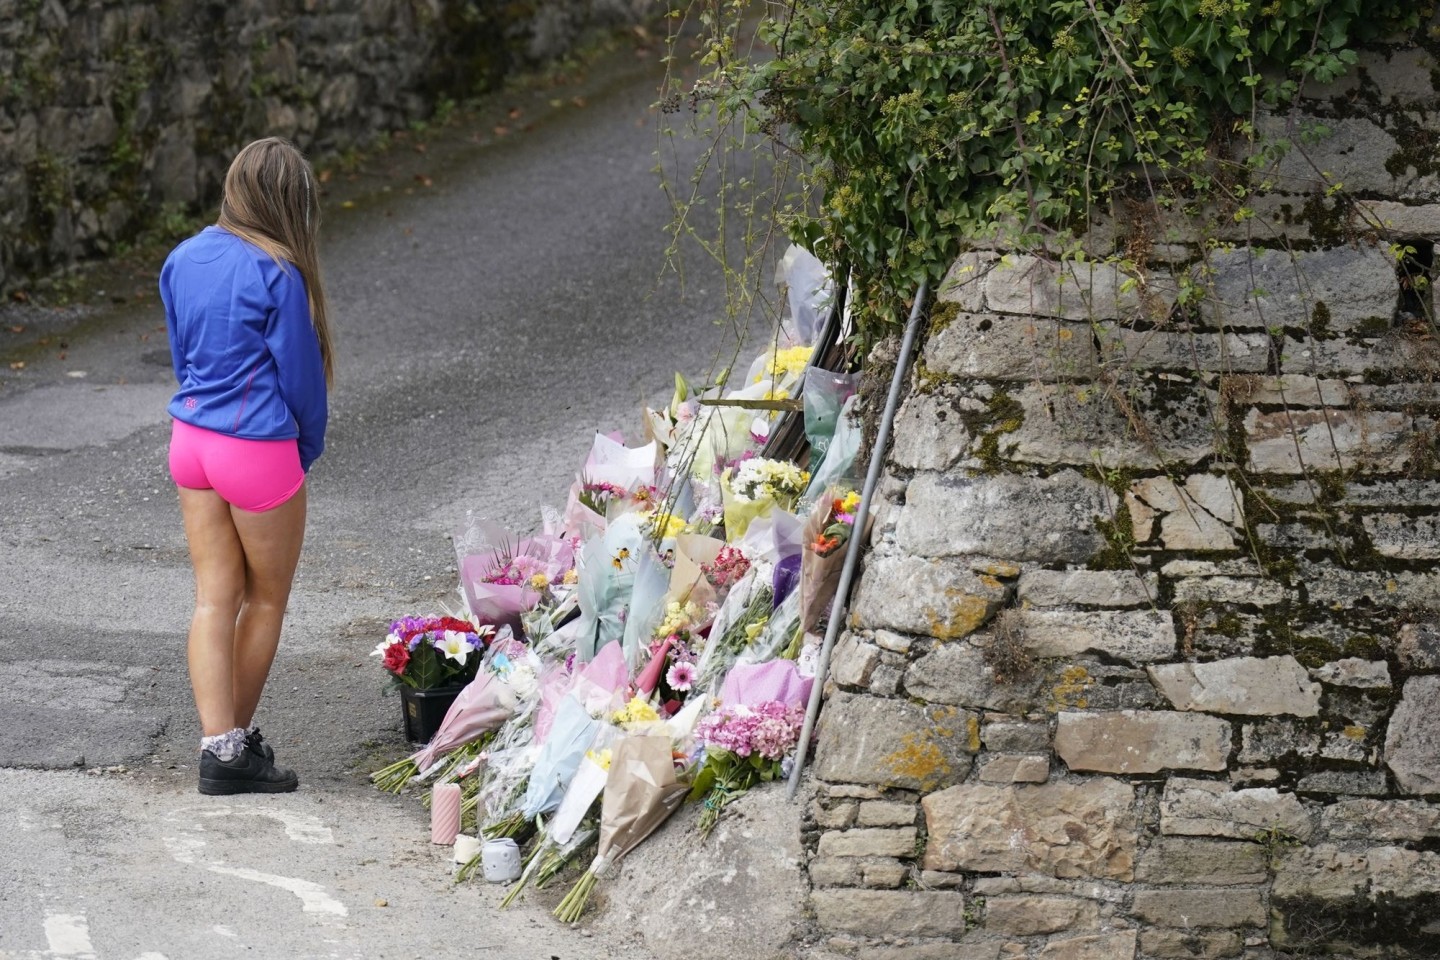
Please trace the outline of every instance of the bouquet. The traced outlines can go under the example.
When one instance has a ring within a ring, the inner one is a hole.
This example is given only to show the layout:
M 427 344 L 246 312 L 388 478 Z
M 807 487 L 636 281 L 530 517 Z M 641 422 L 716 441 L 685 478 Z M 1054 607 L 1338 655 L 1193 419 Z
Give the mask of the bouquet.
M 778 506 L 783 510 L 790 510 L 805 490 L 809 480 L 809 474 L 788 461 L 771 460 L 756 457 L 745 460 L 724 472 L 721 485 L 724 502 L 724 519 L 727 536 L 732 542 L 743 535 L 752 522 Z
M 456 617 L 406 617 L 392 623 L 385 639 L 373 650 L 372 655 L 381 657 L 383 666 L 399 682 L 416 689 L 431 689 L 453 683 L 467 683 L 476 676 L 486 644 L 495 634 L 495 627 L 487 625 L 479 626 Z
M 817 632 L 819 624 L 828 617 L 841 574 L 846 546 L 854 534 L 855 515 L 861 498 L 854 491 L 842 494 L 833 490 L 830 495 L 817 505 L 806 525 L 800 577 L 802 628 L 807 633 Z
M 797 746 L 804 719 L 804 707 L 770 699 L 752 707 L 741 704 L 726 706 L 701 720 L 695 736 L 704 749 L 704 760 L 691 783 L 690 800 L 704 800 L 704 809 L 698 822 L 702 839 L 714 828 L 724 807 L 756 783 L 770 781 L 783 775 L 783 761 Z
M 554 912 L 564 922 L 573 923 L 582 915 L 597 882 L 625 855 L 657 828 L 677 809 L 685 794 L 685 786 L 676 782 L 670 737 L 666 736 L 629 736 L 618 741 L 613 747 L 602 799 L 600 832 L 596 858 Z
M 698 822 L 703 839 L 713 829 L 723 808 L 756 783 L 773 780 L 786 773 L 786 760 L 798 744 L 804 721 L 806 702 L 814 679 L 801 677 L 794 662 L 782 660 L 736 666 L 727 677 L 721 692 L 721 709 L 701 720 L 694 735 L 704 750 L 704 759 L 691 782 L 690 799 L 704 799 L 705 808 Z
M 477 519 L 471 514 L 465 526 L 455 532 L 454 539 L 461 591 L 471 612 L 482 621 L 519 627 L 522 615 L 545 600 L 552 585 L 574 583 L 574 542 L 562 536 L 544 533 L 518 542 L 497 526 Z

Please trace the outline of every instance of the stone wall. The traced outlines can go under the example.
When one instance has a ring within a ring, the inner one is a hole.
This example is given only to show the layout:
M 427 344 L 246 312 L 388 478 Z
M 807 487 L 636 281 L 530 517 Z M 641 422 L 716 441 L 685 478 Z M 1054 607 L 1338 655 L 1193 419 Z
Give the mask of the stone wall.
M 104 255 L 153 225 L 203 211 L 217 201 L 228 159 L 249 140 L 266 135 L 287 135 L 313 156 L 336 155 L 430 116 L 440 98 L 469 96 L 515 69 L 563 54 L 587 29 L 640 19 L 643 0 L 551 0 L 500 4 L 467 0 L 238 0 L 234 2 L 174 0 L 0 0 L 0 292 L 14 289 L 90 256 Z
M 1440 224 L 1436 61 L 1423 48 L 1403 45 L 1365 55 L 1357 75 L 1314 94 L 1298 121 L 1266 120 L 1272 139 L 1323 123 L 1267 172 L 1268 195 L 1184 218 L 1136 204 L 1094 230 L 1091 253 L 1134 257 L 1134 271 L 988 250 L 964 255 L 944 284 L 895 432 L 873 537 L 847 631 L 836 651 L 817 751 L 818 794 L 810 810 L 809 875 L 822 955 L 875 960 L 1134 960 L 1140 958 L 1440 957 L 1440 488 L 1436 444 L 1440 397 L 1430 281 Z

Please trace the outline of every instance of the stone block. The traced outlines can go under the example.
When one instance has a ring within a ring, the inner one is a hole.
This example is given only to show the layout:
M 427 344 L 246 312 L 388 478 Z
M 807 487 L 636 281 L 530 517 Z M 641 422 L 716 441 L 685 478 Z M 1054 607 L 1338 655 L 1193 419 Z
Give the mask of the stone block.
M 1149 610 L 1079 612 L 1026 610 L 1021 612 L 1019 629 L 1026 645 L 1039 657 L 1070 659 L 1089 652 L 1099 653 L 1130 663 L 1150 663 L 1175 656 L 1177 643 L 1173 622 L 1169 612 Z
M 1132 914 L 1139 919 L 1158 926 L 1212 928 L 1260 927 L 1266 924 L 1268 917 L 1262 889 L 1256 888 L 1234 888 L 1222 890 L 1192 889 L 1139 890 L 1135 892 Z
M 1141 856 L 1137 864 L 1135 880 L 1142 883 L 1171 885 L 1200 884 L 1213 886 L 1262 885 L 1268 881 L 1268 868 L 1264 848 L 1255 843 L 1233 841 L 1164 837 L 1156 839 Z
M 877 646 L 886 651 L 903 655 L 908 654 L 913 644 L 913 640 L 911 637 L 884 630 L 874 630 L 874 639 Z
M 911 482 L 896 532 L 897 547 L 909 553 L 932 557 L 981 555 L 1044 563 L 1084 563 L 1105 545 L 1094 524 L 1095 517 L 1110 516 L 1105 487 L 1078 472 L 1065 469 L 1046 479 L 1005 474 L 977 477 L 921 475 Z
M 1430 481 L 1414 479 L 1401 480 L 1353 481 L 1346 484 L 1340 503 L 1346 506 L 1371 508 L 1380 507 L 1409 506 L 1440 502 L 1440 481 Z
M 1048 779 L 1050 770 L 1049 756 L 1015 755 L 998 755 L 985 758 L 981 762 L 979 778 L 982 782 L 993 783 L 1043 783 Z
M 1203 305 L 1208 323 L 1234 329 L 1301 329 L 1318 334 L 1351 332 L 1365 323 L 1379 320 L 1388 326 L 1390 314 L 1399 292 L 1394 261 L 1378 246 L 1360 245 L 1313 251 L 1294 251 L 1244 248 L 1211 252 L 1205 264 L 1196 267 L 1196 282 L 1212 284 L 1213 295 Z
M 1032 753 L 1048 753 L 1051 745 L 1051 735 L 1048 723 L 1004 720 L 991 720 L 982 727 L 982 740 L 986 749 L 995 752 Z
M 1021 575 L 1017 588 L 1017 598 L 1029 607 L 1139 607 L 1152 605 L 1158 594 L 1158 580 L 1153 573 L 1141 574 L 1134 571 L 1050 570 L 1032 570 Z
M 1363 378 L 1367 371 L 1433 369 L 1440 348 L 1430 340 L 1419 340 L 1407 337 L 1384 336 L 1370 339 L 1296 340 L 1287 338 L 1281 355 L 1281 372 L 1317 375 L 1351 375 Z
M 1310 671 L 1312 677 L 1328 685 L 1365 689 L 1386 689 L 1392 686 L 1388 662 L 1383 660 L 1370 660 L 1359 658 L 1347 658 L 1322 665 Z
M 1285 759 L 1315 756 L 1319 751 L 1321 740 L 1320 734 L 1314 730 L 1301 727 L 1291 721 L 1267 720 L 1242 726 L 1242 746 L 1239 756 L 1239 762 L 1247 764 L 1263 764 Z
M 1371 226 L 1380 228 L 1388 236 L 1434 237 L 1440 234 L 1440 204 L 1432 203 L 1407 204 L 1402 202 L 1385 200 L 1356 200 L 1356 208 L 1363 222 Z
M 1132 930 L 1073 938 L 1051 942 L 1035 954 L 1036 960 L 1134 960 L 1137 948 L 1137 932 Z
M 1323 604 L 1338 609 L 1368 606 L 1386 609 L 1434 609 L 1440 606 L 1440 575 L 1430 571 L 1412 570 L 1378 572 L 1345 570 L 1343 576 L 1338 576 L 1339 570 L 1324 564 L 1297 563 L 1297 578 L 1309 587 L 1309 597 L 1312 604 Z
M 1321 686 L 1310 680 L 1307 672 L 1293 656 L 1265 658 L 1243 657 L 1208 662 L 1153 665 L 1147 668 L 1151 680 L 1177 710 L 1198 711 L 1231 715 L 1290 715 L 1304 717 L 1315 716 L 1319 713 Z
M 895 937 L 959 937 L 965 933 L 964 898 L 960 893 L 947 891 L 898 891 L 827 889 L 813 892 L 811 902 L 819 928 L 830 932 L 856 934 L 874 938 Z
M 1440 838 L 1440 805 L 1424 801 L 1405 800 L 1352 799 L 1339 801 L 1323 808 L 1321 826 L 1330 840 L 1374 842 L 1420 842 Z
M 855 960 L 1001 960 L 1001 951 L 1008 946 L 1004 941 L 997 939 L 978 939 L 968 938 L 962 942 L 905 942 L 894 944 L 865 944 L 854 953 Z M 807 956 L 806 960 L 824 960 Z M 1006 953 L 1006 960 L 1014 956 Z
M 839 693 L 828 699 L 821 716 L 815 775 L 821 780 L 933 791 L 965 778 L 974 763 L 971 755 L 978 750 L 978 717 L 949 706 L 923 708 L 905 701 Z
M 1390 793 L 1384 772 L 1376 770 L 1328 770 L 1308 774 L 1300 778 L 1295 788 L 1297 793 L 1334 794 L 1379 797 Z
M 1283 583 L 1258 577 L 1209 577 L 1205 578 L 1189 578 L 1178 580 L 1173 584 L 1172 603 L 1217 604 L 1234 604 L 1258 606 L 1271 606 L 1287 599 L 1290 593 Z
M 1003 684 L 996 682 L 993 669 L 986 661 L 983 651 L 968 643 L 945 643 L 939 645 L 930 653 L 912 663 L 905 674 L 904 687 L 907 694 L 934 703 L 952 704 L 975 709 L 1021 712 L 1043 705 L 1043 676 L 1037 673 Z
M 1031 384 L 1015 394 L 1025 414 L 1015 431 L 1000 436 L 999 455 L 1017 462 L 1048 465 L 1093 464 L 1100 449 L 1106 466 L 1154 469 L 1198 462 L 1214 453 L 1216 432 L 1213 407 L 1202 390 L 1162 399 L 1154 381 L 1146 381 L 1125 392 L 1122 400 L 1145 425 L 1139 433 L 1116 393 L 1092 386 Z
M 1418 517 L 1395 514 L 1366 515 L 1362 521 L 1375 549 L 1380 555 L 1405 560 L 1431 560 L 1440 558 L 1440 522 L 1434 517 Z
M 854 825 L 858 810 L 858 804 L 854 801 L 825 801 L 817 800 L 811 810 L 818 827 L 825 830 L 840 830 Z
M 1008 588 L 995 578 L 973 574 L 966 564 L 951 560 L 908 556 L 872 555 L 867 562 L 859 587 L 854 609 L 854 623 L 863 627 L 888 629 L 948 639 L 964 637 L 983 626 L 1005 602 L 1009 594 Z
M 962 457 L 972 442 L 972 434 L 960 414 L 968 407 L 983 412 L 984 404 L 977 400 L 956 395 L 952 388 L 943 387 L 933 392 L 913 393 L 906 399 L 896 417 L 890 459 L 896 467 L 918 470 L 945 470 Z
M 810 882 L 815 888 L 836 887 L 852 887 L 859 886 L 861 882 L 861 860 L 848 857 L 832 857 L 818 856 L 810 860 L 808 868 Z
M 961 378 L 1014 381 L 1048 381 L 1090 378 L 1098 372 L 1094 342 L 1089 325 L 1032 317 L 1003 316 L 994 314 L 961 313 L 930 338 L 924 353 L 927 369 L 933 372 Z
M 1295 847 L 1283 849 L 1279 852 L 1272 897 L 1281 900 L 1312 898 L 1322 900 L 1339 900 L 1359 896 L 1407 898 L 1440 894 L 1440 854 L 1416 851 L 1393 846 L 1375 846 L 1359 851 L 1346 851 L 1330 844 L 1319 844 L 1313 847 Z
M 939 303 L 956 303 L 962 311 L 979 312 L 984 310 L 984 287 L 989 273 L 1000 260 L 1000 253 L 988 251 L 976 251 L 962 254 L 951 267 L 937 290 L 936 298 Z
M 1268 787 L 1233 790 L 1223 782 L 1172 777 L 1166 783 L 1160 806 L 1162 834 L 1173 835 L 1220 837 L 1251 840 L 1271 829 L 1303 841 L 1309 839 L 1315 828 L 1312 817 L 1297 797 Z
M 1440 700 L 1440 676 L 1412 676 L 1404 684 L 1401 701 L 1396 707 L 1389 724 L 1385 745 L 1386 763 L 1395 777 L 1401 791 L 1410 794 L 1440 794 L 1440 712 L 1435 709 Z
M 1397 655 L 1402 665 L 1407 669 L 1413 671 L 1431 671 L 1440 669 L 1440 623 L 1431 620 L 1404 624 L 1399 631 L 1399 641 L 1396 648 Z
M 1192 713 L 1124 710 L 1092 713 L 1065 712 L 1059 713 L 1055 744 L 1055 751 L 1071 770 L 1126 774 L 1151 773 L 1168 769 L 1217 771 L 1225 769 L 1230 751 L 1231 727 L 1226 720 Z
M 1235 549 L 1238 535 L 1236 528 L 1244 519 L 1241 496 L 1228 478 L 1207 473 L 1190 475 L 1181 485 L 1166 477 L 1146 478 L 1133 483 L 1126 500 L 1137 526 L 1136 537 L 1141 543 L 1150 538 L 1149 526 L 1143 536 L 1140 528 L 1143 521 L 1159 517 L 1161 542 L 1166 549 L 1181 550 L 1229 551 Z
M 1105 324 L 1095 332 L 1101 346 L 1101 357 L 1108 367 L 1132 370 L 1164 370 L 1192 374 L 1196 372 L 1247 373 L 1263 373 L 1268 367 L 1270 356 L 1270 338 L 1263 332 L 1246 333 L 1205 331 L 1175 332 L 1154 329 L 1142 331 Z
M 1002 786 L 964 783 L 922 798 L 929 839 L 923 863 L 926 870 L 1040 874 L 1063 879 L 1090 878 L 1129 881 L 1133 875 L 1139 828 L 1133 811 L 1134 787 L 1114 779 L 1098 778 L 1078 782 L 1060 781 L 1040 785 Z
M 1069 931 L 1075 933 L 1098 929 L 1100 921 L 1098 904 L 1090 900 L 1062 897 L 1030 895 L 1001 895 L 986 899 L 983 929 L 988 933 L 1020 937 L 1038 936 Z
M 1254 378 L 1247 384 L 1246 401 L 1251 404 L 1289 407 L 1349 407 L 1351 385 L 1342 380 L 1334 379 L 1325 379 L 1295 374 Z
M 1299 474 L 1318 471 L 1367 469 L 1382 472 L 1398 472 L 1404 468 L 1410 457 L 1411 417 L 1399 412 L 1360 413 L 1348 410 L 1296 410 L 1265 413 L 1252 409 L 1244 421 L 1251 470 L 1264 473 Z
M 1223 960 L 1239 956 L 1246 940 L 1237 932 L 1231 931 L 1165 929 L 1152 927 L 1139 931 L 1139 947 L 1142 954 L 1162 960 Z
M 1323 120 L 1323 137 L 1307 139 L 1303 152 L 1292 147 L 1266 176 L 1277 182 L 1278 189 L 1287 193 L 1320 193 L 1331 183 L 1343 183 L 1347 193 L 1376 196 L 1403 197 L 1408 178 L 1396 178 L 1387 171 L 1385 163 L 1400 150 L 1395 139 L 1377 124 L 1367 118 Z M 1268 115 L 1260 118 L 1257 124 L 1257 141 L 1264 143 L 1291 142 L 1291 135 L 1285 115 Z M 1317 123 L 1305 124 L 1320 134 Z
M 1168 316 L 1176 298 L 1178 286 L 1170 275 L 1158 271 L 1145 276 L 1127 276 L 1116 264 L 1092 261 L 1057 263 L 1032 256 L 1008 254 L 989 272 L 985 285 L 985 301 L 988 309 L 995 312 L 1076 320 L 1109 320 L 1162 319 Z
M 837 684 L 863 688 L 868 686 L 871 676 L 881 660 L 881 654 L 878 647 L 862 640 L 859 635 L 853 632 L 847 632 L 835 647 L 830 675 Z
M 860 805 L 856 822 L 862 827 L 913 827 L 919 812 L 915 804 L 904 802 L 878 801 L 866 801 Z
M 910 875 L 910 869 L 906 864 L 894 859 L 872 858 L 861 865 L 861 885 L 867 888 L 884 889 L 892 889 L 900 887 Z

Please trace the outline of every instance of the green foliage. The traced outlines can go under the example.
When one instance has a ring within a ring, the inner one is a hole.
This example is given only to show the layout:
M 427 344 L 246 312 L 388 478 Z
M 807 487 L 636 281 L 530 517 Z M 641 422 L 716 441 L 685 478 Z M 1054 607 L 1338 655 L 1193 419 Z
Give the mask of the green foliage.
M 964 247 L 992 240 L 1079 256 L 1074 237 L 1117 190 L 1174 200 L 1242 183 L 1244 164 L 1226 164 L 1225 140 L 1250 137 L 1257 106 L 1284 104 L 1307 82 L 1332 81 L 1357 60 L 1351 45 L 1392 29 L 1417 26 L 1422 10 L 1401 0 L 1125 0 L 992 0 L 988 3 L 909 0 L 881 4 L 862 0 L 798 0 L 790 6 L 771 5 L 759 31 L 774 57 L 752 57 L 737 49 L 745 5 L 705 6 L 701 60 L 709 69 L 688 92 L 694 103 L 712 103 L 719 121 L 734 120 L 783 144 L 807 162 L 806 185 L 824 195 L 821 210 L 791 214 L 784 223 L 793 237 L 857 278 L 862 321 L 873 331 L 900 318 L 904 300 L 922 279 L 938 280 Z

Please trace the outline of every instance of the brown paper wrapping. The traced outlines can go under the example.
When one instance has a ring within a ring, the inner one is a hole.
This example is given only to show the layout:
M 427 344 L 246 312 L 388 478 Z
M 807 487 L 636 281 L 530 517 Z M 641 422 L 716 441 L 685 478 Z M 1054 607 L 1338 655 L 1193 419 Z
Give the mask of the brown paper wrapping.
M 820 556 L 812 546 L 831 522 L 831 508 L 838 491 L 830 488 L 815 505 L 806 521 L 802 534 L 802 556 L 799 588 L 801 599 L 801 624 L 805 633 L 816 633 L 818 623 L 827 618 L 837 588 L 848 546 L 843 546 L 826 556 Z
M 619 740 L 612 748 L 612 759 L 602 801 L 600 834 L 594 870 L 599 877 L 662 824 L 683 803 L 688 787 L 676 781 L 669 736 L 630 736 Z

